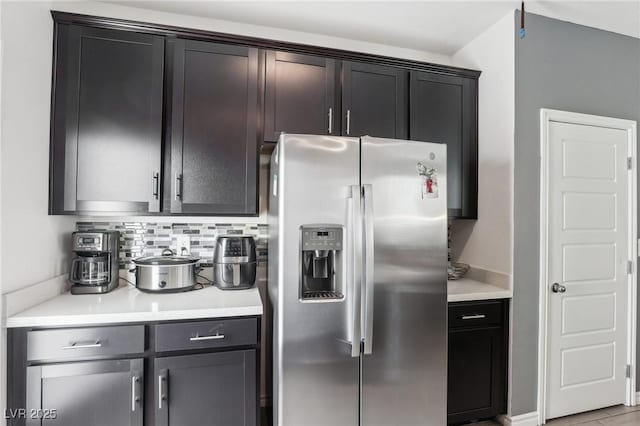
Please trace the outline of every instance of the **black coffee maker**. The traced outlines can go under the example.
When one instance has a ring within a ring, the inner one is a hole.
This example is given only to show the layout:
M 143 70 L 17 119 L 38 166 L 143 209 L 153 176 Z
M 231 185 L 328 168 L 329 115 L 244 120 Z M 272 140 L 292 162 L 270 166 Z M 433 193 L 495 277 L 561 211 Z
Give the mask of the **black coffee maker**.
M 116 288 L 119 283 L 119 231 L 83 231 L 73 233 L 73 251 L 75 255 L 71 262 L 68 281 L 72 284 L 71 289 L 71 294 L 97 294 L 106 293 Z

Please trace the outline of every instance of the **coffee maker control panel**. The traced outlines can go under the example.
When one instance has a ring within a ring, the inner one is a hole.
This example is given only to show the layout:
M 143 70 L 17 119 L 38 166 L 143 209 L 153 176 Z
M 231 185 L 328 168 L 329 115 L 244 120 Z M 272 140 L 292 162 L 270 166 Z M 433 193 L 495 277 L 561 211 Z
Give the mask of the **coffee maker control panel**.
M 77 232 L 73 234 L 73 251 L 108 251 L 106 238 L 107 234 L 103 233 L 95 232 L 96 233 L 88 232 Z
M 338 227 L 332 228 L 310 228 L 304 227 L 302 233 L 302 250 L 342 250 L 342 228 Z

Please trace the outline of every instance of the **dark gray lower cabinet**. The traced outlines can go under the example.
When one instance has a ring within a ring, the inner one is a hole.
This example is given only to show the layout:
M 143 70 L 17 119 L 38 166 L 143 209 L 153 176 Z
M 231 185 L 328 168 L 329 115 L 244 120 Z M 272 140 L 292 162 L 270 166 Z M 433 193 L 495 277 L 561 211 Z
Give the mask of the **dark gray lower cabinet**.
M 245 350 L 216 353 L 159 358 L 154 360 L 155 394 L 159 400 L 156 406 L 156 426 L 177 426 L 188 425 L 211 426 L 256 426 L 257 401 L 256 396 L 256 350 Z
M 508 341 L 507 337 L 508 323 L 507 315 L 509 302 L 501 300 L 491 300 L 488 301 L 449 303 L 448 365 L 448 424 L 457 424 L 492 417 L 506 412 L 506 381 Z
M 27 387 L 26 426 L 45 425 L 76 426 L 143 426 L 143 416 L 144 365 L 142 359 L 79 362 L 33 366 L 27 367 Z
M 62 426 L 256 426 L 258 406 L 258 346 L 260 323 L 258 316 L 135 324 L 64 328 L 11 328 L 7 334 L 7 410 L 5 414 L 9 426 L 57 425 Z

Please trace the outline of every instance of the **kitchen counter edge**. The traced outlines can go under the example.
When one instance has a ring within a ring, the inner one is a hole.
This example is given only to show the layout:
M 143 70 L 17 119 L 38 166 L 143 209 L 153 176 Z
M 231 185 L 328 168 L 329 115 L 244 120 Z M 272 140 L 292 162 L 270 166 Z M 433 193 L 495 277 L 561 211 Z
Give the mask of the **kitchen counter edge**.
M 246 290 L 223 291 L 213 287 L 191 292 L 167 294 L 154 294 L 142 293 L 133 288 L 121 287 L 108 294 L 100 295 L 71 295 L 67 292 L 7 318 L 6 328 L 41 327 L 91 326 L 99 325 L 201 319 L 209 319 L 251 316 L 261 316 L 263 312 L 262 301 L 257 287 Z M 87 303 L 88 298 L 93 298 Z M 207 306 L 209 301 L 212 306 Z
M 507 299 L 513 297 L 513 290 L 467 278 L 463 278 L 458 280 L 448 280 L 448 297 L 447 299 L 449 303 L 455 302 L 488 300 L 497 299 Z

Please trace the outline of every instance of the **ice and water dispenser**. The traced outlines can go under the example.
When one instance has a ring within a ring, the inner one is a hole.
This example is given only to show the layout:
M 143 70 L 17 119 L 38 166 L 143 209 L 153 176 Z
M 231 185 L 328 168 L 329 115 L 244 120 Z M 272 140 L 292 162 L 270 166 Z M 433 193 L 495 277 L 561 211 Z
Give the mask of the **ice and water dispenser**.
M 338 300 L 343 299 L 343 287 L 341 270 L 342 262 L 342 252 L 344 244 L 342 227 L 337 225 L 303 225 L 300 229 L 301 234 L 300 267 L 300 297 L 302 301 Z

